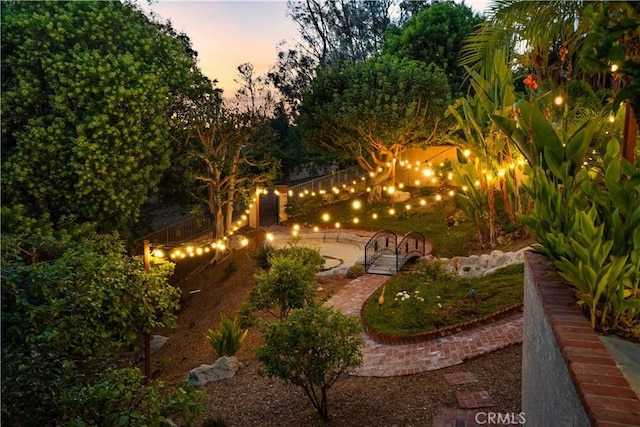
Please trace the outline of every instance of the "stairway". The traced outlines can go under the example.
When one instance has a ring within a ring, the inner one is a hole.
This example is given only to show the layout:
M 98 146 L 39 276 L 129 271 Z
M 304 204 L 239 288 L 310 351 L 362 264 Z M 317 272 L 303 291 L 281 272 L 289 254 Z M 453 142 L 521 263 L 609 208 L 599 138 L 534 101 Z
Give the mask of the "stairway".
M 377 257 L 367 271 L 368 274 L 389 275 L 394 275 L 397 271 L 397 258 L 396 254 L 383 254 Z

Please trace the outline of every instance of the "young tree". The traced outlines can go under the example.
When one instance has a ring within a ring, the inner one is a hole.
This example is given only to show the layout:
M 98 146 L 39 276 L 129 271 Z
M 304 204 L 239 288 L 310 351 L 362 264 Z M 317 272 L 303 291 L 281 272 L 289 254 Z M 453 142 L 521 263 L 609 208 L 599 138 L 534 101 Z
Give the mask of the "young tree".
M 186 37 L 177 37 L 170 27 L 152 22 L 133 4 L 119 1 L 87 2 L 11 2 L 2 2 L 2 185 L 3 205 L 22 204 L 37 212 L 48 211 L 54 221 L 71 213 L 81 220 L 96 221 L 103 230 L 125 230 L 128 223 L 136 220 L 142 206 L 156 187 L 169 161 L 169 118 L 175 97 L 189 81 L 195 62 Z
M 449 88 L 444 72 L 433 64 L 428 66 L 423 62 L 387 56 L 379 58 L 373 58 L 359 64 L 346 64 L 342 67 L 325 70 L 318 75 L 306 95 L 301 110 L 300 124 L 304 143 L 312 147 L 321 147 L 340 159 L 355 160 L 366 170 L 375 176 L 375 184 L 369 200 L 381 199 L 381 186 L 393 175 L 393 168 L 387 167 L 406 148 L 414 146 L 426 146 L 435 139 L 446 107 L 449 103 Z
M 328 401 L 328 391 L 341 375 L 362 364 L 361 348 L 364 344 L 359 321 L 344 315 L 335 309 L 321 306 L 313 306 L 308 308 L 295 310 L 285 319 L 270 325 L 265 336 L 265 344 L 257 350 L 257 357 L 265 366 L 269 377 L 278 377 L 289 383 L 302 388 L 323 420 L 329 420 Z
M 257 310 L 266 310 L 276 317 L 281 319 L 287 317 L 292 309 L 302 308 L 312 304 L 316 295 L 315 284 L 315 275 L 324 264 L 324 259 L 317 250 L 300 246 L 293 246 L 277 251 L 269 261 L 271 269 L 259 273 L 254 276 L 256 283 L 249 296 L 250 305 Z

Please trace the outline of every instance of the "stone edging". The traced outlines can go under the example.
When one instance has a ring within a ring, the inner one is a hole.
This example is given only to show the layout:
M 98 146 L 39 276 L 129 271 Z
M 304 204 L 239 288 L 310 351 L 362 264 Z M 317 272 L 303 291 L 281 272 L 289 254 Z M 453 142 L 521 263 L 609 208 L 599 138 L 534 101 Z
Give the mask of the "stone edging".
M 413 344 L 432 340 L 451 335 L 483 325 L 491 323 L 517 313 L 521 313 L 523 305 L 522 302 L 497 311 L 489 315 L 476 319 L 455 325 L 442 328 L 432 331 L 415 334 L 398 336 L 399 335 L 392 335 L 380 332 L 374 329 L 365 319 L 362 312 L 364 308 L 361 311 L 361 323 L 367 335 L 375 342 L 386 345 L 396 345 Z
M 552 264 L 539 254 L 527 253 L 525 257 L 527 266 L 551 329 L 580 401 L 592 426 L 619 425 L 640 425 L 640 401 L 600 340 L 598 334 L 590 327 L 589 322 L 576 305 L 574 296 L 560 276 L 548 274 L 554 270 Z M 545 393 L 547 390 L 538 390 L 538 393 Z

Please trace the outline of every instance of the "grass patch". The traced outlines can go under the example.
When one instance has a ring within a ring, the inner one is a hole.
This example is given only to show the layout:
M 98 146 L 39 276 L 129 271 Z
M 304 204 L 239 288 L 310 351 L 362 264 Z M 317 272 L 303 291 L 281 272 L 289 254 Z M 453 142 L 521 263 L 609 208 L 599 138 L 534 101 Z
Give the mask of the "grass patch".
M 476 229 L 471 221 L 465 219 L 459 214 L 454 201 L 449 199 L 438 202 L 431 201 L 423 205 L 420 201 L 425 200 L 425 190 L 411 189 L 413 197 L 406 202 L 392 204 L 388 202 L 374 203 L 367 205 L 364 196 L 356 197 L 327 206 L 319 207 L 311 213 L 296 217 L 292 222 L 329 227 L 334 227 L 336 222 L 340 223 L 341 227 L 374 229 L 388 229 L 398 233 L 407 233 L 411 231 L 419 231 L 434 243 L 434 255 L 439 257 L 466 256 L 481 250 Z M 447 219 L 450 215 L 456 219 L 456 225 L 448 229 Z M 360 209 L 355 209 L 352 203 L 357 200 L 361 203 Z M 394 209 L 395 213 L 390 213 L 390 209 Z M 328 213 L 328 219 L 323 218 Z
M 407 335 L 430 331 L 458 324 L 491 314 L 499 310 L 521 302 L 523 298 L 523 264 L 519 264 L 508 266 L 482 278 L 462 279 L 450 275 L 435 264 L 421 266 L 415 270 L 394 276 L 385 284 L 385 303 L 379 309 L 378 302 L 382 289 L 378 290 L 366 301 L 363 311 L 363 318 L 377 331 L 391 335 Z M 476 293 L 475 303 L 470 294 L 471 287 Z

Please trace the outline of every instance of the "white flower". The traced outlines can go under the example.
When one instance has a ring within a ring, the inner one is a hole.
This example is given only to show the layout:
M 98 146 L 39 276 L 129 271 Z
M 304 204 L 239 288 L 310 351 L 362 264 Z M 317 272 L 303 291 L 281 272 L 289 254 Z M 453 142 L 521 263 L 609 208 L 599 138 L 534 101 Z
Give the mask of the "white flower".
M 442 308 L 442 304 L 440 303 L 438 303 L 438 307 L 441 308 Z
M 439 295 L 435 298 L 440 299 L 441 299 L 441 297 Z

